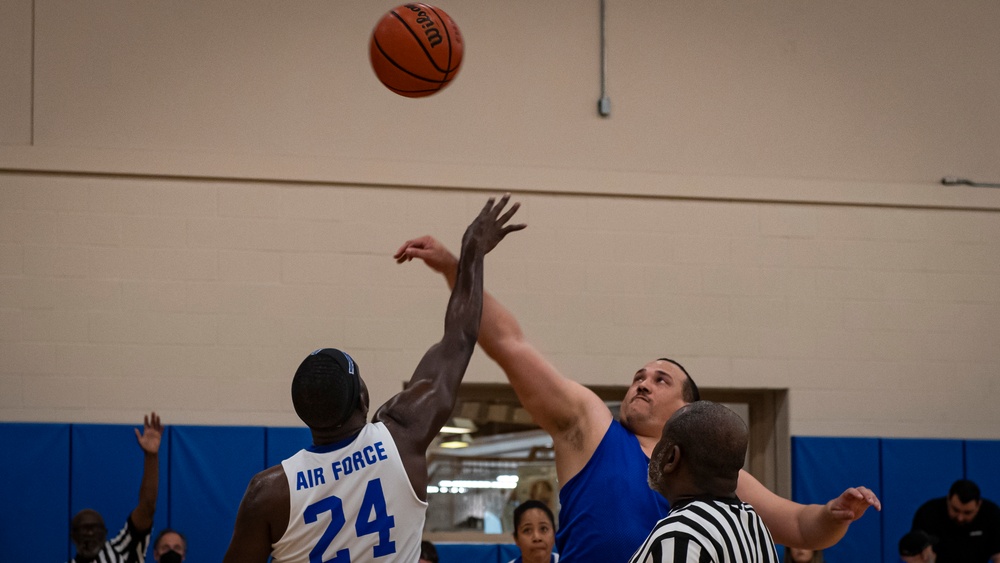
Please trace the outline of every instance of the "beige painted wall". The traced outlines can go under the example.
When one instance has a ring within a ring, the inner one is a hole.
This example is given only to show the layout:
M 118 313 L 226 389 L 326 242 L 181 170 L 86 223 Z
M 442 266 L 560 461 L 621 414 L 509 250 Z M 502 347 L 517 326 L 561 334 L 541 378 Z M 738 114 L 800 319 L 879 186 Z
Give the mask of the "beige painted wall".
M 387 6 L 367 1 L 157 3 L 6 0 L 0 14 L 0 420 L 134 422 L 143 411 L 159 409 L 171 424 L 296 424 L 287 395 L 290 375 L 305 353 L 320 346 L 340 346 L 356 354 L 377 404 L 399 389 L 424 350 L 439 337 L 447 291 L 423 265 L 396 266 L 390 256 L 405 238 L 431 232 L 454 245 L 488 194 L 513 189 L 529 226 L 488 257 L 488 286 L 516 312 L 530 335 L 566 373 L 587 384 L 619 384 L 650 357 L 668 354 L 684 362 L 704 387 L 790 388 L 790 431 L 800 435 L 1000 437 L 1000 388 L 1000 189 L 939 186 L 945 174 L 1000 182 L 1000 54 L 994 45 L 1000 5 L 991 1 L 699 2 L 608 1 L 608 87 L 613 115 L 599 118 L 598 1 L 441 2 L 465 33 L 468 54 L 456 83 L 432 98 L 411 101 L 387 92 L 373 77 L 367 63 L 367 33 Z M 500 382 L 503 375 L 478 352 L 466 380 Z

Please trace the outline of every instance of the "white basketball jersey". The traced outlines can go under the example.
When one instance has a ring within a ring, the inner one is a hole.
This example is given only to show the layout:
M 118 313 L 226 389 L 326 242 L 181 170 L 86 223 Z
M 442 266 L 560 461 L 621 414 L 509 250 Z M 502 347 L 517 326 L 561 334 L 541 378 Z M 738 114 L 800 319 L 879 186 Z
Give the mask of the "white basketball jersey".
M 280 540 L 272 545 L 273 562 L 278 563 L 334 562 L 339 563 L 418 561 L 427 504 L 416 497 L 392 437 L 383 423 L 368 423 L 353 441 L 301 450 L 281 463 L 288 482 L 291 502 L 288 527 Z

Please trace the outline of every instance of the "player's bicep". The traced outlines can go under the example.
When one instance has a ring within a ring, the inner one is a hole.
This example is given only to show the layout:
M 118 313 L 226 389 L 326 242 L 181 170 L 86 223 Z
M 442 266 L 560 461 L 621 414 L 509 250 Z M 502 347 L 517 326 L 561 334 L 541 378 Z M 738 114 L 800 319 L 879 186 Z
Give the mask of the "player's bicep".
M 418 451 L 422 454 L 451 414 L 457 399 L 459 386 L 471 356 L 471 342 L 467 351 L 454 343 L 443 341 L 431 347 L 418 364 L 404 390 L 394 396 L 375 412 L 373 420 L 385 423 L 397 440 L 397 446 L 406 451 Z
M 520 402 L 536 423 L 549 433 L 555 435 L 578 427 L 583 422 L 593 420 L 593 416 L 608 409 L 595 393 L 579 383 L 564 376 L 530 343 L 523 341 L 519 344 L 510 346 L 504 357 L 497 360 L 504 371 Z
M 270 553 L 269 528 L 265 522 L 253 516 L 252 510 L 247 508 L 246 497 L 240 505 L 232 538 L 224 559 L 224 563 L 251 562 L 249 563 L 266 562 Z
M 799 515 L 804 506 L 779 496 L 768 489 L 754 477 L 744 470 L 740 470 L 737 487 L 737 496 L 743 501 L 751 505 L 771 532 L 775 542 L 785 545 L 802 546 L 804 541 Z
M 378 409 L 374 415 L 373 420 L 385 423 L 395 436 L 402 436 L 407 443 L 429 443 L 438 432 L 450 414 L 453 404 L 446 402 L 445 393 L 438 390 L 430 380 L 424 379 L 409 382 L 405 389 L 393 397 Z

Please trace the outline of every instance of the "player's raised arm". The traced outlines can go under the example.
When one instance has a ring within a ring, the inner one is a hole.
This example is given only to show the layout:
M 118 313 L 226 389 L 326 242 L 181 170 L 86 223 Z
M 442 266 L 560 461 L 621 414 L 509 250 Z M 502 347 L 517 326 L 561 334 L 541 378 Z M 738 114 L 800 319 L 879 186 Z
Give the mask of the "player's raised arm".
M 483 349 L 504 371 L 521 403 L 538 425 L 552 435 L 557 449 L 569 444 L 567 436 L 584 437 L 582 441 L 574 440 L 581 448 L 556 459 L 561 481 L 568 479 L 585 463 L 592 447 L 596 447 L 612 418 L 611 413 L 597 395 L 582 385 L 562 375 L 526 338 L 519 323 L 512 313 L 488 292 L 484 292 L 482 319 L 478 342 Z M 404 242 L 395 255 L 397 262 L 402 263 L 416 258 L 424 261 L 429 267 L 443 276 L 450 286 L 454 286 L 458 260 L 446 247 L 433 237 L 424 236 Z
M 133 524 L 140 530 L 151 530 L 158 496 L 159 470 L 159 463 L 158 452 L 160 447 L 163 429 L 160 417 L 153 411 L 150 415 L 145 416 L 142 432 L 135 428 L 136 441 L 144 452 L 144 465 L 139 494 L 139 502 L 131 514 Z
M 446 311 L 443 338 L 426 352 L 416 368 L 406 389 L 388 401 L 375 415 L 375 420 L 383 421 L 406 452 L 423 458 L 426 449 L 452 412 L 460 383 L 473 353 L 479 330 L 482 311 L 484 258 L 508 233 L 525 228 L 523 224 L 507 224 L 520 205 L 515 203 L 505 211 L 509 198 L 509 193 L 496 202 L 492 197 L 464 234 L 460 256 L 456 262 L 453 290 Z M 420 491 L 421 487 L 415 483 L 414 489 Z

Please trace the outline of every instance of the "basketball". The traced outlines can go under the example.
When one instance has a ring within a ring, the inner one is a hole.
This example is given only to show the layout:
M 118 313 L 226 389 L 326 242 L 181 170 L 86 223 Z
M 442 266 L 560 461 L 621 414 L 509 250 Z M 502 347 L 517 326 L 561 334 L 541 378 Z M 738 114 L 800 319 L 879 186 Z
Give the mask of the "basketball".
M 457 75 L 463 58 L 464 46 L 460 32 L 454 21 L 440 8 L 421 3 L 408 3 L 392 9 L 379 20 L 372 33 L 370 41 L 370 61 L 375 74 L 388 89 L 399 95 L 413 98 L 429 96 L 445 88 Z

